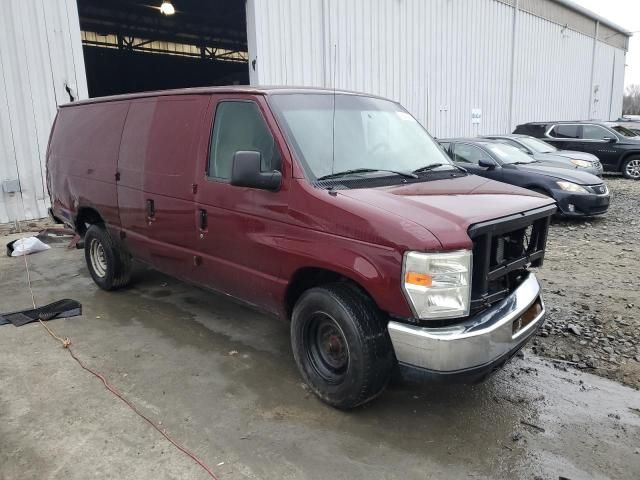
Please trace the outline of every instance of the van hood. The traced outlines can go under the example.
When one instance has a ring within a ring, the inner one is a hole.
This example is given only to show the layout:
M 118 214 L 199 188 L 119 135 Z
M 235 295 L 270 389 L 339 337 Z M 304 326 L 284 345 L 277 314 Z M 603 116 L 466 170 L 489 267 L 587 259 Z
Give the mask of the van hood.
M 340 190 L 340 194 L 407 219 L 426 228 L 438 239 L 445 250 L 472 248 L 467 232 L 470 225 L 516 214 L 555 204 L 552 199 L 534 192 L 507 184 L 483 178 L 476 175 L 436 180 L 410 184 L 376 188 Z
M 541 161 L 535 163 L 514 165 L 518 170 L 542 175 L 582 185 L 592 185 L 601 184 L 602 180 L 594 175 L 585 171 L 576 169 L 571 165 L 562 165 L 556 162 L 549 162 Z

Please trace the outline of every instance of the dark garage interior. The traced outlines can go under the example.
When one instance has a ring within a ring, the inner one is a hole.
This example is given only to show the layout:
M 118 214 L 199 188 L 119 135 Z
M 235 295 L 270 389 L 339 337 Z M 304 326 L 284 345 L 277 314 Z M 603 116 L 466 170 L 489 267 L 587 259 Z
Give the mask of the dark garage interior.
M 78 0 L 78 6 L 89 95 L 93 97 L 143 91 L 212 85 L 249 84 L 245 0 L 109 0 Z M 166 8 L 175 13 L 166 15 Z

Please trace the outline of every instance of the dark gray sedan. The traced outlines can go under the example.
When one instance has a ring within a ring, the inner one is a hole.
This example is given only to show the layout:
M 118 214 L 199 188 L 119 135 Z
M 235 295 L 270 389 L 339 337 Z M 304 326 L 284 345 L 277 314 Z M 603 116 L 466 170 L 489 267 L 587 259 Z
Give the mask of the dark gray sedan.
M 488 135 L 481 138 L 494 139 L 513 146 L 530 155 L 536 160 L 547 162 L 557 162 L 573 168 L 585 171 L 598 176 L 602 176 L 603 168 L 599 160 L 595 155 L 589 153 L 569 150 L 560 150 L 546 142 L 531 136 L 519 134 L 506 134 L 504 135 Z
M 552 197 L 556 202 L 560 213 L 566 216 L 588 216 L 604 214 L 608 210 L 610 199 L 608 188 L 599 177 L 581 170 L 555 162 L 537 160 L 515 147 L 496 140 L 479 138 L 457 138 L 453 139 L 438 139 L 439 142 L 456 164 L 464 168 L 469 172 L 484 177 L 525 188 Z

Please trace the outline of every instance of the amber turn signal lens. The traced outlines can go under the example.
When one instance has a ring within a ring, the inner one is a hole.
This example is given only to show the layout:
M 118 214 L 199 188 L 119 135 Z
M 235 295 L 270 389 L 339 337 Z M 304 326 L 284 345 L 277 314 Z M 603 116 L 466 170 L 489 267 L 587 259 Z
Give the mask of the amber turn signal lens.
M 432 286 L 432 279 L 431 275 L 413 272 L 406 272 L 405 277 L 405 283 L 426 287 Z

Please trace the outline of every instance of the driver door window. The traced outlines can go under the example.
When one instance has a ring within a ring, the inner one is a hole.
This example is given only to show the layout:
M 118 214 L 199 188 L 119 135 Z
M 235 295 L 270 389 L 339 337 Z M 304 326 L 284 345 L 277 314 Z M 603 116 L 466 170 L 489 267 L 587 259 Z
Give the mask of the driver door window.
M 487 156 L 482 150 L 477 147 L 469 145 L 463 144 L 456 144 L 454 147 L 454 161 L 462 163 L 469 163 L 473 164 L 478 165 L 480 160 L 487 157 Z
M 251 101 L 224 101 L 219 103 L 216 109 L 208 163 L 208 176 L 229 181 L 231 175 L 233 156 L 238 151 L 257 151 L 261 153 L 261 170 L 265 171 L 280 169 L 280 155 L 272 135 L 257 105 Z

